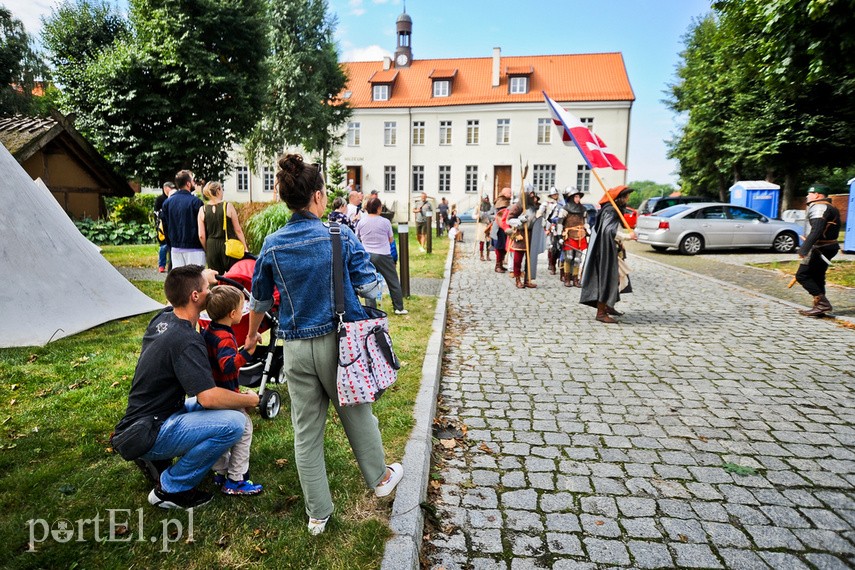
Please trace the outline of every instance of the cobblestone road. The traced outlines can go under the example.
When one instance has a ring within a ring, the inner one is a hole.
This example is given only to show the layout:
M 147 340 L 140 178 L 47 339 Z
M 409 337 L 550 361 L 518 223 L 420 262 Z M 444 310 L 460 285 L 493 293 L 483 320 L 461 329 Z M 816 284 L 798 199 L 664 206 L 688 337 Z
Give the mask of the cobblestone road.
M 634 294 L 626 295 L 617 309 L 627 312 L 619 326 L 595 323 L 593 309 L 578 304 L 579 290 L 564 288 L 541 261 L 537 290 L 516 290 L 512 279 L 473 257 L 471 242 L 459 249 L 449 300 L 450 314 L 441 396 L 448 416 L 468 426 L 467 441 L 445 454 L 436 504 L 440 526 L 425 543 L 424 555 L 432 569 L 631 568 L 855 568 L 855 331 L 832 321 L 801 318 L 791 307 L 632 257 Z

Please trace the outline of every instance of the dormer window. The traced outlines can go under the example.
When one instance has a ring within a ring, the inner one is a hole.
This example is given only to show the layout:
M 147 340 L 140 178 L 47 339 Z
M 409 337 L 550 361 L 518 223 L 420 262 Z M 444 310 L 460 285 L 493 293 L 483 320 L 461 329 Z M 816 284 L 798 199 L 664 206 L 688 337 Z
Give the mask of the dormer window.
M 457 73 L 457 69 L 433 69 L 429 76 L 432 80 L 432 97 L 449 97 L 451 94 L 453 81 Z
M 377 84 L 373 86 L 373 97 L 372 97 L 374 101 L 389 101 L 390 88 L 389 84 Z
M 524 76 L 516 76 L 510 78 L 509 85 L 509 90 L 510 94 L 524 94 L 528 92 L 528 77 Z
M 529 92 L 530 88 L 530 78 L 534 71 L 532 66 L 510 66 L 506 68 L 506 73 L 508 77 L 508 90 L 509 94 L 525 94 Z

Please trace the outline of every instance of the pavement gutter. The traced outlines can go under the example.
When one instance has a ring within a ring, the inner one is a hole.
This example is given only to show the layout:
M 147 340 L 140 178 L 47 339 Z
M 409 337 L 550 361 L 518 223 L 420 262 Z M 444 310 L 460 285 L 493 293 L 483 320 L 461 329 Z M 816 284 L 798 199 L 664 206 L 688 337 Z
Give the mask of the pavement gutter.
M 756 291 L 739 285 L 729 281 L 724 281 L 707 275 L 671 265 L 651 259 L 647 257 L 634 254 L 628 254 L 631 256 L 653 264 L 685 274 L 712 282 L 727 287 L 733 288 L 741 291 L 748 295 L 757 297 L 782 304 L 797 310 L 808 308 L 806 306 L 788 301 L 784 299 Z M 855 324 L 855 318 L 847 316 L 835 316 L 833 318 Z
M 432 448 L 432 430 L 440 381 L 449 288 L 456 242 L 452 240 L 446 260 L 442 283 L 434 316 L 431 335 L 428 342 L 422 369 L 421 385 L 416 399 L 413 413 L 415 424 L 405 448 L 402 464 L 404 468 L 405 476 L 397 488 L 390 519 L 390 527 L 395 535 L 386 542 L 381 570 L 418 570 L 420 566 L 420 554 L 422 543 L 424 518 L 420 504 L 426 500 Z

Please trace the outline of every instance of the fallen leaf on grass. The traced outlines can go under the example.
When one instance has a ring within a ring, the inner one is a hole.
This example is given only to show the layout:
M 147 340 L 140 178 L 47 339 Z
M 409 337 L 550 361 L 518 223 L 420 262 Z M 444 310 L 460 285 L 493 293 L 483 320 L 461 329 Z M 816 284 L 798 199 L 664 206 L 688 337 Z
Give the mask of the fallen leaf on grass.
M 13 399 L 11 400 L 9 405 L 11 406 L 15 405 L 17 401 L 16 399 Z
M 15 384 L 12 384 L 10 387 L 11 390 L 13 391 L 18 389 L 19 385 Z
M 124 525 L 120 525 L 116 527 L 115 528 L 115 534 L 119 536 L 123 536 L 127 534 L 129 530 L 128 526 Z
M 33 363 L 37 360 L 38 356 L 35 354 L 31 354 L 28 358 L 27 363 Z
M 281 468 L 285 467 L 288 463 L 288 459 L 281 458 L 283 459 L 276 459 L 274 462 L 277 467 Z
M 114 388 L 120 385 L 121 384 L 117 381 L 111 384 L 111 388 Z
M 216 544 L 220 547 L 222 548 L 226 548 L 229 544 L 229 537 L 226 535 L 222 535 L 218 540 Z

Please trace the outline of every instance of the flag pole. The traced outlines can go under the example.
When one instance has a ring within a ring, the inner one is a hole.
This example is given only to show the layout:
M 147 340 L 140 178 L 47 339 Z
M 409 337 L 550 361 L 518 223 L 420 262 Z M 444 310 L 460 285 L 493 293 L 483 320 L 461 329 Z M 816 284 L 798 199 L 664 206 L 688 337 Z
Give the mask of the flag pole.
M 530 281 L 531 277 L 531 272 L 530 249 L 528 228 L 527 221 L 523 224 L 525 245 L 526 267 L 526 281 Z M 520 157 L 521 175 L 521 202 L 523 213 L 524 215 L 526 212 L 525 181 L 528 169 L 528 163 L 523 167 L 521 154 Z
M 610 203 L 618 214 L 619 218 L 626 229 L 631 232 L 633 231 L 626 220 L 624 216 L 622 211 L 617 206 L 614 200 L 606 188 L 605 185 L 595 169 L 591 168 L 591 172 L 593 173 L 603 190 Z

